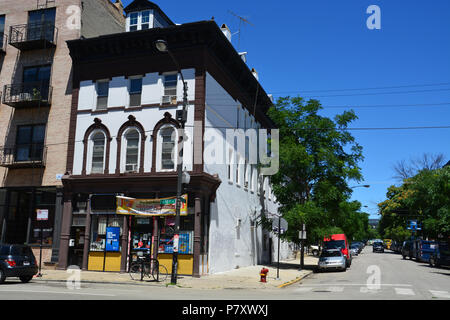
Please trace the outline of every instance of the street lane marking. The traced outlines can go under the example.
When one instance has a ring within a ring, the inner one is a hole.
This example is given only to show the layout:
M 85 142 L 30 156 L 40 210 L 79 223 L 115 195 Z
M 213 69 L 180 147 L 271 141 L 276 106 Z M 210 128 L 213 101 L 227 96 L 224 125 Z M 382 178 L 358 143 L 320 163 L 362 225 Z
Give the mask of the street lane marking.
M 30 290 L 19 290 L 15 289 L 1 290 L 0 288 L 0 292 L 15 292 L 34 293 L 38 293 L 57 294 L 64 294 L 81 295 L 100 296 L 107 296 L 112 297 L 117 295 L 109 294 L 98 294 L 92 293 L 76 292 L 68 291 L 64 292 L 52 291 Z
M 331 292 L 342 292 L 344 291 L 344 287 L 328 287 L 327 290 Z
M 396 294 L 401 295 L 415 295 L 414 291 L 412 289 L 406 288 L 394 288 L 394 289 L 396 293 Z
M 294 290 L 297 292 L 308 292 L 312 290 L 314 288 L 310 287 L 301 287 Z
M 360 290 L 361 293 L 369 293 L 373 294 L 374 293 L 378 293 L 382 291 L 380 289 L 376 289 L 365 286 L 363 287 L 361 287 Z
M 450 299 L 450 294 L 446 291 L 441 291 L 429 290 L 429 291 L 434 297 L 441 298 L 445 298 Z

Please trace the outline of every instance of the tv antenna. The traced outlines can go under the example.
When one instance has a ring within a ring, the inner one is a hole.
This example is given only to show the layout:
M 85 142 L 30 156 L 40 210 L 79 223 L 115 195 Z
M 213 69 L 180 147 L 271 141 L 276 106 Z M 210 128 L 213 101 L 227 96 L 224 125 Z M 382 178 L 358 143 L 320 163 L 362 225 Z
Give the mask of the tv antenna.
M 233 15 L 239 19 L 239 27 L 237 33 L 239 34 L 238 37 L 238 51 L 240 48 L 240 42 L 241 30 L 242 24 L 247 24 L 253 26 L 255 26 L 251 23 L 245 18 L 237 14 L 230 10 L 228 10 L 229 13 Z

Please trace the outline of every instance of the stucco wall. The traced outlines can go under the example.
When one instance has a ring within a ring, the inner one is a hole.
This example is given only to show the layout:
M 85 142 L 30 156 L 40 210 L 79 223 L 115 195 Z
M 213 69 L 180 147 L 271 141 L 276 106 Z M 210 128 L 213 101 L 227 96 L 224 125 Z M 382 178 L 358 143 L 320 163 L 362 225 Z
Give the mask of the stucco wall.
M 211 214 L 209 236 L 209 273 L 214 273 L 251 265 L 269 263 L 271 254 L 273 262 L 277 259 L 277 238 L 271 233 L 263 231 L 261 227 L 253 223 L 261 213 L 256 211 L 259 205 L 264 210 L 276 214 L 278 207 L 273 196 L 269 197 L 267 192 L 264 198 L 264 191 L 258 192 L 256 170 L 253 176 L 255 186 L 253 190 L 244 187 L 244 171 L 241 164 L 239 184 L 236 183 L 236 164 L 232 166 L 233 178 L 228 180 L 228 168 L 225 162 L 207 163 L 208 155 L 222 152 L 223 157 L 227 156 L 227 149 L 236 147 L 227 144 L 225 128 L 236 128 L 239 119 L 239 128 L 256 128 L 257 124 L 240 105 L 218 83 L 211 75 L 207 73 L 206 80 L 206 113 L 205 130 L 207 131 L 205 141 L 205 171 L 211 174 L 218 174 L 222 182 L 216 193 L 216 199 L 211 205 Z M 281 259 L 291 257 L 291 249 L 287 243 L 283 243 L 280 250 Z M 269 251 L 269 238 L 272 238 L 272 252 Z
M 82 15 L 81 36 L 88 38 L 95 37 L 101 35 L 125 32 L 125 18 L 122 12 L 108 0 L 82 0 Z
M 129 81 L 123 77 L 114 77 L 110 83 L 108 99 L 108 106 L 111 110 L 99 114 L 90 112 L 95 110 L 96 98 L 95 82 L 83 80 L 80 84 L 78 110 L 83 112 L 78 114 L 76 131 L 73 170 L 74 175 L 81 175 L 82 169 L 84 148 L 83 139 L 88 128 L 94 123 L 94 119 L 98 117 L 108 129 L 112 138 L 110 148 L 109 174 L 115 173 L 117 156 L 117 142 L 116 138 L 121 125 L 128 121 L 128 116 L 132 114 L 143 127 L 146 133 L 144 163 L 144 172 L 150 172 L 152 168 L 152 157 L 153 141 L 151 137 L 154 128 L 158 121 L 164 118 L 164 113 L 169 112 L 175 120 L 177 109 L 182 110 L 181 102 L 177 107 L 167 107 L 158 105 L 164 92 L 163 76 L 156 73 L 145 74 L 142 90 L 142 105 L 153 104 L 149 107 L 144 107 L 140 110 L 127 110 L 129 102 L 128 86 Z M 184 166 L 188 171 L 193 169 L 193 161 L 192 142 L 194 119 L 194 104 L 188 104 L 188 119 L 186 123 L 186 132 L 188 139 L 184 146 L 184 153 L 183 160 Z M 195 97 L 195 69 L 190 69 L 182 70 L 185 79 L 188 83 L 188 101 L 193 101 Z M 178 101 L 182 101 L 182 82 L 180 76 L 177 88 Z M 125 110 L 114 110 L 115 107 L 125 107 Z

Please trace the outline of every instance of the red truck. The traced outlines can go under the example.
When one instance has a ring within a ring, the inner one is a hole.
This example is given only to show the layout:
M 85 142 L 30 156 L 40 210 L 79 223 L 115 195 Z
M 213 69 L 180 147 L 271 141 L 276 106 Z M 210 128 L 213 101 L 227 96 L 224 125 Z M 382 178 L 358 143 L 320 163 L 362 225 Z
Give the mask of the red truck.
M 325 237 L 324 239 L 324 243 L 323 247 L 325 250 L 328 249 L 335 249 L 339 248 L 346 257 L 347 268 L 348 267 L 350 267 L 352 259 L 351 254 L 349 248 L 349 244 L 345 234 L 334 234 L 329 237 L 330 238 Z

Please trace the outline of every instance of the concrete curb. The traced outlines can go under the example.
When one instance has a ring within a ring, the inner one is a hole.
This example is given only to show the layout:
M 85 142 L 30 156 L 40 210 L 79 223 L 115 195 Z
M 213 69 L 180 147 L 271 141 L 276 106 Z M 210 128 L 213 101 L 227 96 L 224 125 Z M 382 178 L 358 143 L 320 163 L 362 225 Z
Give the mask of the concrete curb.
M 302 276 L 290 281 L 278 286 L 277 288 L 283 288 L 298 282 L 304 279 L 309 276 L 309 275 L 313 273 L 314 272 L 310 271 L 308 273 Z

